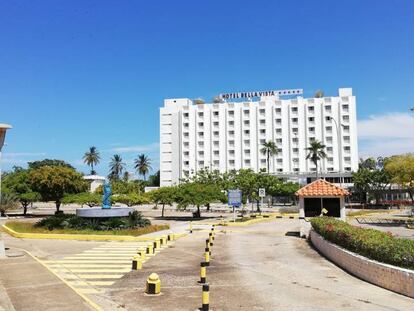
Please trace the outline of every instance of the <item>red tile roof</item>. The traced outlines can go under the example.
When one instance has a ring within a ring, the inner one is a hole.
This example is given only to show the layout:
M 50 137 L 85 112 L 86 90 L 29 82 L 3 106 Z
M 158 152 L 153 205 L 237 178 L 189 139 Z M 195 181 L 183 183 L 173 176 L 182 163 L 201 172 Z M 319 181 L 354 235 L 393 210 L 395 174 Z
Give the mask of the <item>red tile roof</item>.
M 310 197 L 333 196 L 346 196 L 350 194 L 347 190 L 326 181 L 322 179 L 319 179 L 303 187 L 296 192 L 296 196 Z

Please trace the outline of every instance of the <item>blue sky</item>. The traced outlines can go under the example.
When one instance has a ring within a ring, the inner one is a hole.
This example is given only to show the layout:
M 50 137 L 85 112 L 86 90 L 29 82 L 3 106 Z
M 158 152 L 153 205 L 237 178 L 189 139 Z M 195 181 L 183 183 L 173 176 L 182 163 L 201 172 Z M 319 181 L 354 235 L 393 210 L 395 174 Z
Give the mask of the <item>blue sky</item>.
M 410 1 L 207 1 L 80 1 L 17 0 L 0 2 L 0 122 L 11 123 L 15 128 L 8 133 L 3 165 L 7 169 L 34 159 L 51 158 L 64 159 L 85 172 L 88 168 L 82 164 L 81 157 L 88 147 L 94 145 L 101 151 L 102 162 L 96 169 L 101 174 L 107 174 L 109 158 L 115 153 L 121 154 L 132 170 L 132 159 L 142 151 L 153 159 L 155 169 L 158 165 L 159 110 L 164 98 L 176 97 L 203 98 L 207 100 L 222 92 L 293 88 L 304 88 L 306 97 L 312 96 L 317 89 L 323 89 L 327 95 L 337 95 L 337 87 L 353 87 L 357 99 L 361 156 L 396 153 L 414 151 L 414 113 L 409 113 L 409 107 L 414 106 L 413 86 L 414 82 L 414 2 Z

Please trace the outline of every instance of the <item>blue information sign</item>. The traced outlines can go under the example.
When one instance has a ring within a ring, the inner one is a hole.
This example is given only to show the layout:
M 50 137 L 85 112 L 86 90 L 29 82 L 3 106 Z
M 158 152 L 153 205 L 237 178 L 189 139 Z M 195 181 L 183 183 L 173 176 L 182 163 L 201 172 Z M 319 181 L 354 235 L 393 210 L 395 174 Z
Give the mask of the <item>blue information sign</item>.
M 235 207 L 240 207 L 242 203 L 242 191 L 238 189 L 233 189 L 235 190 L 228 190 L 228 205 Z

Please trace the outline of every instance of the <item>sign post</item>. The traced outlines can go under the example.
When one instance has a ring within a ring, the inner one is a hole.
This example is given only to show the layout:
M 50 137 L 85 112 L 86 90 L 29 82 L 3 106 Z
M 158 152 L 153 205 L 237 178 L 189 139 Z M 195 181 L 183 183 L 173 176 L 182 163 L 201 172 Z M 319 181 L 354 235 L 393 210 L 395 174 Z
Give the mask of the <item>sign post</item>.
M 242 202 L 242 191 L 238 189 L 231 189 L 233 190 L 228 190 L 228 205 L 233 207 L 233 221 L 235 222 L 236 218 L 235 211 L 236 206 L 237 208 L 241 206 Z
M 264 198 L 266 195 L 265 188 L 259 188 L 259 196 L 261 199 L 261 211 L 263 208 L 263 202 Z

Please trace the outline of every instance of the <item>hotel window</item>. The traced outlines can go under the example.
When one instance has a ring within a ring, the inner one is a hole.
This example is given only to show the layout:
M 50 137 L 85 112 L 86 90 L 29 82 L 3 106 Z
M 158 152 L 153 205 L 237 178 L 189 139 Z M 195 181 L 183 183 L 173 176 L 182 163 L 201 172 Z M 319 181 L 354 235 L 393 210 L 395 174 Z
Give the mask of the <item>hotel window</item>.
M 283 121 L 279 118 L 275 120 L 276 122 L 276 124 L 280 125 L 282 122 Z
M 216 138 L 217 137 L 219 136 L 219 131 L 214 131 L 213 134 Z
M 229 140 L 229 142 L 228 142 L 230 147 L 234 147 L 234 140 Z M 233 152 L 234 152 L 234 151 L 233 150 Z
M 229 154 L 230 156 L 234 156 L 235 155 L 235 151 L 233 150 L 229 150 Z
M 299 172 L 299 168 L 294 168 L 294 172 Z
M 266 130 L 264 129 L 260 129 L 260 134 L 266 134 Z
M 216 167 L 217 166 L 219 165 L 219 160 L 214 160 L 213 163 Z
M 204 165 L 204 161 L 198 161 L 198 163 L 201 167 L 202 166 Z
M 326 137 L 326 142 L 332 144 L 332 137 L 330 136 L 328 137 Z
M 263 145 L 265 143 L 265 139 L 260 139 L 259 143 L 261 144 L 259 145 Z
M 244 152 L 245 155 L 248 156 L 250 155 L 250 150 L 249 149 L 245 149 Z
M 332 167 L 328 167 L 327 170 L 329 171 L 333 171 L 335 169 Z
M 277 130 L 276 128 L 276 133 L 278 134 L 282 134 L 282 129 L 278 128 Z
M 333 162 L 333 158 L 332 157 L 328 157 L 327 160 L 329 164 L 332 164 Z
M 189 137 L 189 133 L 188 132 L 184 132 L 183 134 L 184 138 L 188 138 Z
M 198 154 L 201 158 L 202 157 L 204 156 L 204 151 L 199 151 Z
M 250 163 L 250 159 L 245 159 L 247 160 L 244 160 L 245 165 L 248 165 L 249 167 Z
M 282 164 L 283 161 L 280 157 L 278 160 L 277 158 L 277 162 L 278 164 Z
M 214 150 L 213 153 L 215 156 L 219 156 L 219 150 Z
M 184 118 L 188 118 L 189 117 L 189 113 L 185 113 L 183 114 Z
M 310 137 L 309 140 L 310 144 L 311 143 L 315 141 L 315 137 Z
M 292 133 L 295 135 L 299 134 L 298 133 L 298 128 L 292 128 Z
M 344 122 L 348 122 L 349 120 L 349 115 L 344 115 L 343 114 L 342 119 Z
M 204 125 L 204 123 L 203 122 L 199 122 L 198 125 L 198 126 L 202 128 Z
M 326 115 L 325 120 L 327 123 L 331 123 L 332 122 L 332 118 L 329 116 L 327 116 Z
M 333 147 L 326 147 L 326 149 L 328 153 L 332 153 L 333 151 Z
M 228 123 L 230 128 L 234 127 L 234 121 L 229 121 Z
M 201 119 L 204 115 L 204 113 L 202 112 L 198 112 L 198 115 Z
M 244 133 L 245 135 L 249 135 L 250 134 L 250 130 L 244 130 Z
M 294 153 L 298 153 L 299 152 L 299 148 L 292 148 L 292 150 Z
M 293 113 L 297 113 L 298 112 L 298 108 L 296 107 L 292 107 L 291 110 Z
M 349 132 L 350 127 L 348 126 L 343 126 L 344 132 Z
M 265 115 L 265 109 L 259 109 L 259 113 L 262 115 Z
M 183 124 L 184 128 L 188 129 L 187 128 L 189 127 L 189 123 L 185 123 Z
M 310 133 L 314 133 L 315 131 L 315 127 L 309 127 L 309 131 Z
M 283 169 L 279 169 L 281 168 L 277 169 L 277 172 L 281 173 L 282 171 L 283 173 Z
M 250 146 L 250 140 L 246 139 L 248 140 L 244 140 L 244 144 L 247 146 Z
M 308 118 L 309 122 L 314 122 L 315 118 L 314 117 L 310 117 Z
M 189 147 L 189 142 L 185 142 L 183 143 L 184 147 Z
M 198 134 L 199 138 L 203 138 L 204 136 L 204 132 L 198 132 Z
M 218 115 L 219 117 L 219 112 L 218 111 L 214 111 L 213 114 L 213 116 L 217 117 Z
M 275 110 L 276 114 L 280 114 L 281 112 L 281 108 L 275 108 Z
M 299 158 L 294 158 L 291 160 L 295 163 L 298 163 L 299 162 Z
M 327 112 L 331 112 L 331 106 L 330 105 L 326 105 L 325 107 L 325 111 Z
M 351 149 L 351 147 L 349 146 L 345 146 L 344 149 L 345 152 L 349 153 Z
M 298 143 L 298 138 L 296 137 L 292 139 L 292 142 L 297 143 Z
M 327 134 L 328 133 L 332 133 L 332 126 L 327 126 L 326 129 Z
M 314 106 L 308 106 L 308 112 L 314 112 Z
M 276 141 L 276 143 L 281 144 L 282 142 L 282 138 L 277 138 Z
M 189 151 L 185 151 L 184 153 L 183 151 L 184 156 L 187 156 L 185 157 L 189 156 Z
M 188 166 L 189 165 L 189 161 L 185 161 L 183 162 L 185 166 Z
M 298 121 L 298 118 L 292 118 L 292 123 L 296 125 L 297 125 Z
M 282 148 L 278 148 L 277 151 L 280 155 L 282 152 Z
M 219 125 L 219 122 L 215 121 L 217 122 L 213 122 L 213 126 L 216 127 L 220 126 Z
M 349 110 L 349 105 L 348 104 L 344 104 L 343 106 L 342 104 L 342 109 L 344 112 L 348 112 Z
M 213 141 L 213 145 L 214 147 L 218 147 L 219 145 L 219 141 Z
M 244 120 L 244 122 L 243 122 L 245 126 L 249 126 L 250 122 L 249 120 Z
M 351 167 L 345 167 L 345 171 L 351 171 Z
M 199 147 L 204 147 L 204 142 L 203 141 L 199 141 L 198 143 Z
M 350 143 L 350 136 L 344 136 L 343 138 L 345 143 Z
M 245 116 L 249 116 L 250 115 L 250 111 L 248 110 L 244 110 L 243 112 Z
M 266 159 L 262 159 L 260 160 L 261 164 L 266 164 Z
M 229 110 L 228 113 L 230 117 L 233 117 L 234 115 L 234 111 L 233 110 Z
M 350 157 L 346 157 L 344 158 L 345 162 L 350 162 L 351 160 L 351 158 Z
M 258 122 L 260 122 L 260 125 L 265 125 L 265 121 L 266 120 L 262 119 Z
M 235 162 L 235 160 L 229 160 L 229 164 L 230 166 L 234 166 Z

